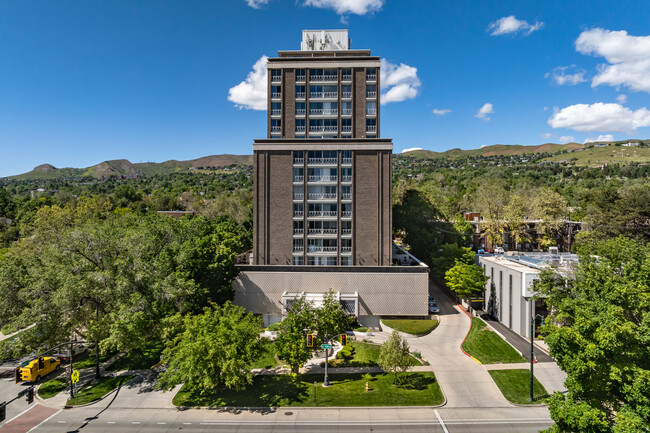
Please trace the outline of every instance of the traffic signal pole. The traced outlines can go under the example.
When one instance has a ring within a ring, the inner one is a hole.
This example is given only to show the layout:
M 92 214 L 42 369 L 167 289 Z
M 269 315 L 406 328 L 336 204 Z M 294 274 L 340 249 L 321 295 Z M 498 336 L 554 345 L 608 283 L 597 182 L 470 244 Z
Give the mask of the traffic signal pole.
M 326 355 L 325 370 L 325 374 L 324 378 L 323 387 L 329 387 L 328 374 L 328 359 L 329 349 L 325 348 Z M 325 343 L 327 344 L 329 343 L 327 331 L 325 334 Z

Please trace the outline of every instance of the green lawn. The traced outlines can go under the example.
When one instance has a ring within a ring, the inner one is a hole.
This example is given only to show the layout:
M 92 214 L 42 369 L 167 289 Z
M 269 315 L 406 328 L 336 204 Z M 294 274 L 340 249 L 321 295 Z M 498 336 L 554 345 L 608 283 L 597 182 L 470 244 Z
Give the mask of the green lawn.
M 490 370 L 489 372 L 495 382 L 503 394 L 510 402 L 518 404 L 531 404 L 530 399 L 530 371 L 523 369 L 515 369 L 513 370 Z M 534 377 L 533 393 L 534 397 L 533 405 L 545 402 L 545 397 L 548 397 L 548 393 L 540 382 Z
M 378 365 L 377 362 L 379 356 L 381 345 L 369 343 L 357 342 L 350 342 L 349 344 L 351 355 L 337 359 L 333 359 L 329 361 L 329 367 L 374 367 Z M 423 364 L 416 359 L 411 357 L 411 366 L 418 366 Z M 324 367 L 324 362 L 322 364 Z
M 251 368 L 273 368 L 280 365 L 275 358 L 275 343 L 271 342 L 266 352 L 256 361 L 252 363 Z
M 76 397 L 68 400 L 67 405 L 82 405 L 90 403 L 101 398 L 111 391 L 117 388 L 132 378 L 134 376 L 121 376 L 116 378 L 112 377 L 103 377 L 97 382 L 93 382 L 88 385 L 84 386 L 81 390 L 77 391 Z
M 147 370 L 159 363 L 161 354 L 164 348 L 164 343 L 157 341 L 155 342 L 150 342 L 141 349 L 135 349 L 121 357 L 107 368 L 108 371 L 139 370 Z
M 90 350 L 80 355 L 73 358 L 73 365 L 74 369 L 79 370 L 95 366 L 96 362 L 95 352 Z M 112 353 L 100 354 L 100 365 L 105 362 L 113 356 L 117 352 L 110 352 Z
M 511 346 L 498 335 L 489 329 L 485 323 L 477 317 L 473 317 L 470 332 L 462 346 L 464 350 L 484 364 L 505 363 L 515 363 L 526 362 L 526 360 Z
M 284 406 L 307 407 L 382 406 L 433 406 L 442 404 L 444 398 L 435 377 L 431 371 L 424 373 L 406 373 L 401 376 L 405 379 L 399 387 L 393 384 L 393 376 L 385 374 L 331 374 L 329 378 L 331 387 L 322 388 L 323 375 L 300 375 L 296 377 L 289 375 L 265 375 L 255 376 L 252 385 L 242 391 L 236 391 L 221 389 L 201 395 L 199 390 L 193 391 L 186 384 L 173 399 L 173 404 L 180 406 L 204 406 L 217 407 L 228 406 L 251 407 L 271 407 Z M 365 382 L 369 382 L 370 392 L 365 391 Z M 318 382 L 314 388 L 314 381 Z
M 382 319 L 382 322 L 389 327 L 398 331 L 414 335 L 420 335 L 427 334 L 434 330 L 438 325 L 438 320 L 396 320 Z
M 53 397 L 62 391 L 67 387 L 67 380 L 63 379 L 52 379 L 45 382 L 40 386 L 38 390 L 38 394 L 41 398 L 46 399 Z

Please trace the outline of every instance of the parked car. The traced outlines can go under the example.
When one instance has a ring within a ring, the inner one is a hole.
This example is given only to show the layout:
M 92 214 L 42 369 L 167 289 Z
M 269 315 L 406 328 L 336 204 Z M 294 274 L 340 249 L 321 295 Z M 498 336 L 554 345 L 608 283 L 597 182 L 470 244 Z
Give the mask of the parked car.
M 485 254 L 485 249 L 481 248 L 477 250 L 477 254 Z
M 505 252 L 503 247 L 496 247 L 494 251 L 496 255 L 497 254 L 504 254 Z
M 21 364 L 21 366 L 15 369 L 15 382 L 17 383 L 25 381 L 28 382 L 40 382 L 43 377 L 55 370 L 59 370 L 61 362 L 60 360 L 52 357 L 40 357 L 31 361 Z
M 439 312 L 439 308 L 437 304 L 434 300 L 430 300 L 429 303 L 429 313 L 432 314 L 438 314 Z
M 57 358 L 63 362 L 70 362 L 70 349 L 68 345 L 68 347 L 64 346 L 59 353 L 52 355 Z M 84 343 L 77 343 L 73 345 L 72 355 L 75 357 L 85 352 L 88 349 Z

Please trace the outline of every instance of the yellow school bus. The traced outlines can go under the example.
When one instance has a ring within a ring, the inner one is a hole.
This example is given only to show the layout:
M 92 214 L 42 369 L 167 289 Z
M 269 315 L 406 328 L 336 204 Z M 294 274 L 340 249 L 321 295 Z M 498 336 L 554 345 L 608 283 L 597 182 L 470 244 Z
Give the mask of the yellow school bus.
M 61 362 L 60 360 L 52 357 L 40 357 L 38 358 L 24 363 L 19 367 L 15 369 L 15 382 L 17 383 L 25 381 L 28 382 L 40 382 L 43 377 L 55 370 L 59 370 Z

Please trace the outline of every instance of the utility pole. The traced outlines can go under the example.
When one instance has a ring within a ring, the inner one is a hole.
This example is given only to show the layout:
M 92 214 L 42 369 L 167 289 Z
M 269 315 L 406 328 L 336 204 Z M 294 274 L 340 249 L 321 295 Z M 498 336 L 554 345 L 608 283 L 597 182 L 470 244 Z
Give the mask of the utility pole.
M 328 359 L 329 349 L 327 348 L 325 349 L 326 353 L 325 372 L 324 378 L 323 387 L 329 387 L 328 374 Z M 326 330 L 325 335 L 325 344 L 329 344 L 328 334 Z

